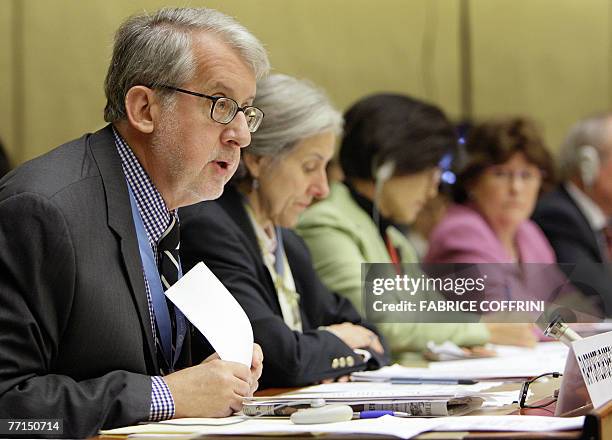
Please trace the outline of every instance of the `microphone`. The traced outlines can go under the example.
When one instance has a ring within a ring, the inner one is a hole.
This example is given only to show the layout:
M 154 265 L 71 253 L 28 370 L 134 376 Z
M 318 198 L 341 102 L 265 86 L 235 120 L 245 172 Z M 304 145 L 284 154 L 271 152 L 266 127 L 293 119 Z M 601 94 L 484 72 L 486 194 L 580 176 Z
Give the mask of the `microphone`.
M 562 313 L 568 309 L 556 309 L 550 321 L 543 331 L 545 335 L 560 341 L 570 347 L 574 341 L 581 339 L 583 338 L 579 335 L 567 325 Z

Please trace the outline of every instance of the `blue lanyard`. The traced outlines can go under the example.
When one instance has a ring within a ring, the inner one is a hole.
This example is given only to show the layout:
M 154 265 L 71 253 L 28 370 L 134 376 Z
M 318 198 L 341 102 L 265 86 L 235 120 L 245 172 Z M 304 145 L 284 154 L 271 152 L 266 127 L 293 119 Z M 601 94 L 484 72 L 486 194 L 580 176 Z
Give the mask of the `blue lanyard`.
M 138 210 L 133 192 L 128 184 L 131 207 L 138 240 L 140 254 L 146 278 L 149 286 L 155 319 L 161 340 L 162 350 L 162 355 L 173 372 L 176 363 L 180 354 L 186 333 L 186 320 L 184 316 L 178 308 L 174 307 L 177 333 L 174 357 L 172 362 L 168 362 L 172 357 L 172 331 L 170 317 L 167 304 L 153 252 L 148 239 L 141 216 Z M 179 279 L 182 275 L 182 271 L 179 266 Z
M 281 229 L 279 226 L 275 226 L 276 242 L 276 247 L 274 251 L 275 259 L 274 265 L 276 273 L 278 274 L 281 279 L 284 277 L 284 250 Z

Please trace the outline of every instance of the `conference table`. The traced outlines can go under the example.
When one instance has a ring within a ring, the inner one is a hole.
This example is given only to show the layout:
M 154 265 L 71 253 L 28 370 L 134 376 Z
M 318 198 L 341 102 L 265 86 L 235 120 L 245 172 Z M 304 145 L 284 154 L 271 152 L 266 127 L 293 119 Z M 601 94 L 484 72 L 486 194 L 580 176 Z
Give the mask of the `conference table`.
M 584 428 L 582 430 L 539 432 L 427 432 L 413 438 L 421 440 L 462 439 L 468 440 L 497 439 L 519 439 L 600 440 L 612 440 L 612 403 L 597 411 L 589 411 L 586 415 Z M 512 414 L 527 417 L 534 415 L 553 416 L 555 409 L 555 402 L 546 407 L 538 409 L 520 409 L 517 404 L 496 408 L 481 409 L 470 413 L 470 415 L 507 415 Z M 553 379 L 545 383 L 534 383 L 530 388 L 534 394 L 534 401 L 549 399 L 559 386 L 560 379 Z M 381 435 L 372 436 L 366 435 L 335 435 L 325 434 L 323 438 L 330 439 L 340 438 L 345 439 L 388 438 Z M 516 391 L 517 397 L 522 383 L 506 383 L 490 391 Z M 263 396 L 279 395 L 285 392 L 295 391 L 295 388 L 271 389 L 260 391 L 256 395 Z M 221 439 L 225 440 L 236 439 L 252 439 L 254 436 L 206 436 L 205 439 Z M 291 439 L 313 438 L 313 435 L 290 435 Z M 95 440 L 105 440 L 115 439 L 119 436 L 96 436 Z M 274 436 L 275 439 L 290 438 L 287 436 Z M 156 435 L 155 439 L 164 438 Z

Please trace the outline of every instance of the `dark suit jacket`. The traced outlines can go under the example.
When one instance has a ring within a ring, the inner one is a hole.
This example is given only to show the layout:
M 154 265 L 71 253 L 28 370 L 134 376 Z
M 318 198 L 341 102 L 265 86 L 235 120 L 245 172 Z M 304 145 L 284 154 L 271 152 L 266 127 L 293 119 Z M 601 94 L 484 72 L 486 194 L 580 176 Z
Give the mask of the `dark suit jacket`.
M 180 209 L 181 229 L 181 256 L 184 267 L 189 268 L 203 260 L 243 307 L 252 324 L 255 341 L 261 345 L 264 355 L 264 367 L 261 379 L 261 388 L 299 386 L 369 368 L 377 368 L 388 362 L 388 357 L 374 356 L 368 366 L 348 346 L 330 332 L 316 330 L 320 326 L 349 322 L 359 324 L 376 331 L 372 326 L 364 322 L 349 301 L 331 292 L 322 284 L 314 271 L 310 255 L 303 241 L 292 231 L 283 228 L 282 235 L 285 251 L 294 279 L 296 289 L 299 294 L 303 333 L 292 331 L 284 322 L 272 278 L 264 263 L 254 230 L 238 192 L 228 186 L 219 201 L 205 202 Z
M 64 424 L 64 437 L 84 437 L 94 435 L 99 429 L 133 424 L 149 418 L 151 394 L 151 376 L 158 372 L 141 262 L 125 179 L 109 126 L 94 134 L 86 135 L 25 164 L 5 177 L 0 185 L 0 418 L 61 418 Z M 188 348 L 183 350 L 182 365 L 189 364 Z
M 592 297 L 599 297 L 607 317 L 612 316 L 612 271 L 610 265 L 606 263 L 595 231 L 591 227 L 586 218 L 564 187 L 560 186 L 555 190 L 542 196 L 537 205 L 532 218 L 541 228 L 550 242 L 556 254 L 558 263 L 573 283 L 577 287 L 585 294 Z

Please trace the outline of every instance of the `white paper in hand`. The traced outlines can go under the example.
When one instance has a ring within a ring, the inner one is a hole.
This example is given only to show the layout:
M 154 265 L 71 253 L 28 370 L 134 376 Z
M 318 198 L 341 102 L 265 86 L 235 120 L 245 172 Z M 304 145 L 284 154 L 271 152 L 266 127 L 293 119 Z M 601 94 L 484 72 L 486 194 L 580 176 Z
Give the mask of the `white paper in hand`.
M 165 294 L 173 303 L 202 334 L 207 338 L 222 360 L 238 362 L 250 367 L 252 359 L 253 341 L 253 334 L 251 324 L 244 310 L 215 275 L 210 270 L 204 263 L 200 262 L 168 289 Z

